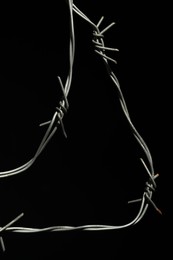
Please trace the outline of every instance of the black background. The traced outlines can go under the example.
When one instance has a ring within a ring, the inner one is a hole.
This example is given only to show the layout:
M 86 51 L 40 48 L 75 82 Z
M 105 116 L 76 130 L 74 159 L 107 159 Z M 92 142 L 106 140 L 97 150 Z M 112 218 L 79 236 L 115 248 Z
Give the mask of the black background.
M 1 205 L 0 210 L 0 226 L 5 225 L 23 211 L 25 216 L 15 224 L 15 226 L 36 227 L 44 227 L 56 225 L 66 225 L 77 226 L 87 224 L 104 224 L 119 225 L 131 221 L 137 212 L 138 205 L 127 205 L 128 200 L 139 198 L 142 194 L 147 177 L 140 164 L 139 157 L 144 156 L 138 146 L 122 113 L 116 91 L 100 58 L 94 52 L 92 41 L 92 28 L 74 13 L 76 47 L 73 80 L 68 99 L 71 106 L 63 121 L 69 138 L 65 139 L 60 129 L 31 168 L 20 175 L 0 180 Z M 169 70 L 167 69 L 168 41 L 167 37 L 168 7 L 156 5 L 152 7 L 148 2 L 132 3 L 108 1 L 104 3 L 89 0 L 84 3 L 75 0 L 75 4 L 96 24 L 102 15 L 106 17 L 101 24 L 103 29 L 113 21 L 117 24 L 105 33 L 105 42 L 107 46 L 118 48 L 120 52 L 111 54 L 117 61 L 117 65 L 111 64 L 119 80 L 134 124 L 148 145 L 153 157 L 155 169 L 160 175 L 157 181 L 158 187 L 153 199 L 164 214 L 160 216 L 151 206 L 142 221 L 135 226 L 126 229 L 109 232 L 76 232 L 29 234 L 17 234 L 6 232 L 3 236 L 7 251 L 0 254 L 1 259 L 48 259 L 64 259 L 68 258 L 81 259 L 85 257 L 89 259 L 119 259 L 145 256 L 154 257 L 162 255 L 167 259 L 171 243 L 168 238 L 171 227 L 167 225 L 169 189 L 167 185 L 169 171 L 166 167 L 170 157 L 168 150 L 170 145 L 169 124 L 171 120 L 169 116 L 169 97 L 168 86 Z M 1 23 L 0 54 L 0 115 L 1 119 L 0 138 L 0 170 L 14 169 L 32 158 L 47 127 L 40 128 L 39 124 L 51 118 L 61 97 L 61 92 L 57 79 L 58 75 L 65 81 L 68 71 L 69 12 L 67 4 L 62 1 L 57 6 L 43 5 L 39 7 L 31 6 L 7 7 L 1 9 L 4 14 Z

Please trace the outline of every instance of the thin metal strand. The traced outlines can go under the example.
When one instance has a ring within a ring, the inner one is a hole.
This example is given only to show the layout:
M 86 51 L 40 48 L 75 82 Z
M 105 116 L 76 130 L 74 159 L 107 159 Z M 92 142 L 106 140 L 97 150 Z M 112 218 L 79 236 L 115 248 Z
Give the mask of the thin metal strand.
M 113 59 L 111 58 L 99 51 L 95 50 L 95 52 L 104 58 L 109 60 L 115 63 L 116 64 L 118 63 Z
M 19 215 L 14 219 L 4 226 L 0 228 L 0 233 L 5 230 L 9 228 L 7 227 L 9 227 L 19 220 L 22 216 L 23 218 L 24 213 L 22 213 Z
M 58 78 L 61 88 L 61 89 L 63 93 L 64 100 L 67 108 L 69 107 L 69 105 L 66 94 L 64 88 L 64 86 L 63 86 L 61 78 L 59 76 L 56 78 Z
M 130 117 L 124 97 L 120 87 L 119 81 L 113 72 L 108 62 L 108 61 L 112 61 L 115 63 L 117 62 L 100 51 L 96 50 L 94 51 L 101 56 L 106 66 L 109 75 L 118 90 L 119 98 L 120 103 L 125 116 L 131 128 L 133 134 L 136 139 L 147 157 L 150 169 L 147 167 L 143 159 L 141 161 L 149 176 L 149 180 L 146 184 L 146 188 L 141 199 L 130 201 L 127 203 L 140 202 L 139 210 L 135 217 L 129 223 L 122 225 L 117 226 L 105 225 L 84 225 L 75 227 L 73 226 L 58 226 L 43 228 L 12 227 L 11 225 L 24 215 L 22 213 L 16 218 L 12 221 L 0 229 L 0 233 L 3 231 L 7 231 L 21 233 L 53 232 L 66 231 L 78 230 L 87 231 L 95 231 L 114 230 L 126 228 L 136 224 L 142 219 L 146 212 L 150 202 L 159 213 L 160 211 L 156 206 L 152 199 L 153 192 L 156 186 L 155 183 L 155 179 L 158 175 L 154 175 L 154 169 L 151 154 L 148 147 L 141 136 L 136 129 L 133 124 Z M 63 85 L 60 77 L 58 77 L 60 84 L 61 88 L 63 92 L 64 103 L 59 103 L 60 106 L 54 114 L 53 118 L 49 121 L 41 124 L 42 125 L 50 124 L 33 158 L 25 164 L 15 169 L 8 171 L 0 172 L 0 178 L 7 177 L 12 175 L 17 174 L 27 169 L 34 163 L 36 159 L 44 149 L 57 130 L 57 123 L 54 127 L 55 122 L 61 123 L 61 127 L 65 134 L 63 122 L 64 113 L 68 107 L 67 97 L 71 86 L 73 69 L 74 58 L 75 48 L 75 40 L 73 18 L 73 11 L 77 13 L 81 17 L 90 24 L 95 31 L 93 35 L 97 40 L 93 39 L 93 43 L 95 43 L 95 47 L 102 50 L 117 50 L 117 49 L 106 47 L 105 48 L 103 38 L 105 32 L 116 23 L 112 23 L 100 32 L 98 27 L 99 27 L 103 19 L 103 16 L 96 25 L 83 13 L 69 0 L 70 24 L 69 58 L 69 72 L 66 79 L 65 88 Z M 1 236 L 0 242 L 3 249 L 3 240 Z
M 102 46 L 96 45 L 97 48 L 100 49 L 112 51 L 120 51 L 116 48 L 114 48 Z M 96 44 L 98 43 L 96 42 L 95 42 Z
M 104 16 L 102 16 L 96 26 L 99 27 L 102 22 L 104 18 Z
M 113 22 L 104 29 L 99 33 L 102 34 L 103 34 L 107 31 L 113 26 L 115 25 L 115 22 Z
M 3 252 L 5 252 L 6 248 L 5 250 L 5 246 L 4 241 L 2 237 L 0 237 L 0 242 L 2 249 Z

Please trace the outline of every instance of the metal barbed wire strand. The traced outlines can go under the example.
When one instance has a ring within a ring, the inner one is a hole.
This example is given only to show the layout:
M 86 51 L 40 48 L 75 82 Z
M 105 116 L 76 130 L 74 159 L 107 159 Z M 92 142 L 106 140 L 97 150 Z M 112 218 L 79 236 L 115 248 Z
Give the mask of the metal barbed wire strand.
M 155 174 L 154 169 L 152 157 L 149 149 L 147 145 L 135 127 L 131 120 L 123 94 L 121 90 L 119 82 L 117 78 L 110 67 L 109 62 L 113 62 L 116 63 L 116 61 L 107 55 L 106 51 L 118 51 L 117 49 L 105 46 L 103 38 L 106 31 L 112 27 L 116 23 L 112 23 L 100 32 L 99 28 L 104 18 L 103 16 L 96 25 L 82 12 L 74 5 L 72 0 L 69 0 L 70 17 L 71 25 L 71 30 L 69 50 L 70 56 L 69 54 L 70 59 L 69 74 L 65 83 L 65 87 L 63 87 L 60 77 L 58 77 L 60 84 L 64 94 L 64 99 L 60 102 L 60 106 L 54 114 L 52 120 L 42 124 L 41 125 L 49 124 L 48 129 L 34 157 L 27 163 L 20 167 L 10 171 L 1 172 L 0 178 L 7 177 L 12 175 L 17 174 L 29 168 L 40 154 L 46 146 L 57 129 L 57 123 L 55 127 L 54 125 L 58 119 L 58 124 L 61 124 L 62 129 L 64 132 L 62 121 L 64 115 L 64 111 L 68 110 L 68 105 L 67 96 L 69 92 L 71 84 L 73 68 L 74 56 L 75 41 L 74 36 L 73 15 L 73 11 L 76 13 L 90 24 L 94 30 L 93 35 L 94 39 L 92 40 L 95 45 L 96 50 L 94 51 L 101 57 L 105 64 L 108 74 L 116 87 L 118 91 L 119 99 L 122 110 L 131 128 L 133 134 L 143 151 L 145 155 L 148 162 L 148 167 L 142 158 L 140 158 L 141 162 L 145 169 L 149 177 L 149 179 L 146 183 L 145 191 L 143 193 L 140 199 L 131 200 L 127 203 L 133 203 L 140 202 L 139 210 L 134 218 L 129 222 L 125 224 L 121 225 L 95 225 L 69 226 L 55 226 L 43 228 L 14 227 L 10 225 L 2 229 L 9 232 L 26 233 L 52 232 L 65 231 L 77 230 L 88 231 L 93 231 L 114 230 L 126 228 L 133 225 L 137 223 L 142 219 L 146 212 L 150 203 L 161 215 L 161 211 L 157 207 L 153 201 L 152 196 L 157 186 L 155 180 L 158 176 L 158 174 Z
M 59 83 L 63 94 L 63 96 L 62 100 L 60 100 L 59 105 L 60 106 L 56 107 L 56 110 L 51 120 L 47 122 L 40 124 L 40 126 L 43 126 L 48 125 L 48 128 L 45 134 L 42 139 L 40 144 L 35 154 L 32 159 L 31 159 L 26 163 L 21 166 L 14 169 L 9 170 L 0 172 L 0 178 L 10 177 L 11 176 L 16 175 L 25 171 L 31 167 L 47 145 L 56 132 L 59 125 L 60 125 L 63 133 L 66 138 L 67 136 L 63 123 L 63 118 L 69 107 L 69 104 L 67 98 L 68 95 L 70 90 L 72 80 L 73 68 L 74 59 L 75 47 L 75 37 L 74 33 L 73 14 L 73 7 L 71 1 L 70 2 L 69 6 L 70 20 L 70 31 L 69 52 L 69 71 L 64 87 L 61 78 L 58 76 Z
M 103 39 L 104 35 L 105 32 L 112 27 L 115 23 L 112 23 L 106 27 L 106 28 L 101 31 L 99 30 L 99 26 L 100 26 L 104 18 L 105 17 L 101 17 L 101 18 L 97 25 L 90 21 L 88 17 L 82 13 L 79 9 L 74 6 L 74 10 L 84 19 L 88 22 L 90 23 L 94 30 L 93 35 L 94 36 L 93 43 L 95 44 L 96 50 L 95 50 L 97 54 L 99 54 L 102 58 L 106 66 L 109 75 L 116 87 L 118 91 L 119 99 L 122 109 L 131 128 L 134 136 L 138 142 L 145 154 L 148 161 L 148 164 L 150 168 L 150 178 L 152 183 L 154 182 L 155 176 L 154 168 L 151 154 L 149 149 L 147 145 L 133 124 L 130 117 L 124 97 L 120 87 L 119 81 L 113 72 L 108 62 L 108 60 L 113 62 L 116 63 L 114 60 L 105 54 L 106 51 L 117 51 L 117 49 L 105 47 Z M 149 190 L 153 188 L 153 184 L 146 190 L 148 191 L 147 196 L 146 196 L 146 193 L 143 193 L 143 197 L 146 203 L 146 197 L 147 197 L 148 197 L 148 201 L 153 205 L 152 198 L 153 189 L 150 193 Z M 142 213 L 145 213 L 148 206 L 147 202 L 145 207 L 144 208 L 144 212 Z M 153 206 L 156 208 L 155 203 Z M 155 183 L 155 187 L 156 189 L 156 185 Z M 148 185 L 148 183 L 145 184 Z

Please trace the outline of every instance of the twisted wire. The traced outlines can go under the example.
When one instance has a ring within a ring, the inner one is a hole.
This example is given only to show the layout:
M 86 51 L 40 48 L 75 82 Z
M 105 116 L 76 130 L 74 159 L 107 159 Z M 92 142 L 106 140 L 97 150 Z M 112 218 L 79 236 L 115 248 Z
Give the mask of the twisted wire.
M 74 59 L 75 47 L 75 38 L 74 31 L 73 16 L 73 12 L 72 1 L 69 1 L 70 24 L 70 30 L 69 51 L 69 71 L 66 79 L 65 86 L 64 86 L 60 77 L 59 75 L 58 78 L 59 82 L 62 92 L 63 96 L 62 100 L 60 100 L 59 104 L 56 108 L 54 113 L 52 119 L 46 122 L 40 124 L 40 126 L 44 126 L 48 125 L 47 132 L 46 130 L 45 134 L 42 139 L 40 144 L 37 149 L 34 155 L 29 161 L 22 165 L 16 168 L 10 170 L 2 171 L 0 173 L 0 178 L 10 177 L 11 176 L 16 175 L 25 171 L 29 169 L 34 163 L 38 157 L 43 151 L 57 130 L 57 129 L 60 124 L 63 133 L 66 138 L 67 136 L 63 122 L 64 115 L 67 111 L 69 107 L 68 99 L 67 99 L 70 89 L 72 80 L 73 68 Z
M 118 63 L 106 52 L 118 51 L 118 49 L 110 47 L 106 47 L 104 43 L 104 34 L 116 23 L 112 23 L 100 31 L 100 27 L 104 17 L 102 17 L 97 24 L 93 23 L 73 2 L 72 0 L 68 0 L 70 15 L 70 22 L 71 20 L 70 31 L 69 56 L 69 72 L 64 87 L 60 77 L 58 78 L 63 94 L 63 98 L 60 102 L 51 120 L 40 125 L 43 126 L 48 124 L 48 128 L 33 158 L 25 164 L 12 170 L 0 172 L 0 178 L 7 177 L 23 172 L 33 165 L 35 161 L 44 149 L 57 130 L 59 124 L 65 137 L 67 136 L 63 123 L 64 114 L 68 112 L 69 104 L 67 98 L 71 85 L 72 79 L 75 45 L 75 40 L 73 20 L 73 11 L 88 23 L 93 28 L 93 37 L 92 41 L 94 45 L 96 54 L 100 56 L 106 67 L 109 76 L 117 90 L 120 104 L 125 117 L 129 124 L 133 135 L 144 152 L 147 162 L 145 163 L 144 159 L 140 158 L 142 164 L 145 169 L 149 179 L 146 183 L 144 191 L 141 198 L 129 201 L 128 203 L 139 203 L 139 208 L 135 217 L 128 223 L 121 225 L 93 225 L 71 226 L 56 226 L 41 228 L 16 227 L 12 227 L 13 223 L 23 216 L 23 213 L 11 222 L 0 229 L 0 233 L 4 231 L 22 233 L 56 232 L 63 231 L 81 230 L 84 231 L 93 231 L 114 230 L 126 228 L 139 222 L 145 214 L 150 203 L 161 215 L 161 212 L 152 200 L 153 193 L 157 187 L 155 180 L 159 174 L 155 174 L 152 157 L 149 149 L 146 143 L 135 127 L 132 121 L 118 80 L 109 63 Z M 1 235 L 0 241 L 2 247 L 4 250 L 4 243 Z

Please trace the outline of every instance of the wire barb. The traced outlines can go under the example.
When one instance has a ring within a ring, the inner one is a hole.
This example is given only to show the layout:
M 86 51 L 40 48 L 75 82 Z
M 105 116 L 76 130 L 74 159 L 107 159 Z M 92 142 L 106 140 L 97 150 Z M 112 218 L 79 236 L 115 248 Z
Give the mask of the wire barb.
M 94 51 L 105 59 L 107 60 L 107 59 L 115 63 L 116 65 L 117 63 L 117 61 L 111 58 L 103 53 L 99 51 L 96 50 Z
M 154 208 L 161 216 L 162 214 L 162 212 L 156 205 L 150 197 L 146 191 L 145 196 L 147 200 Z
M 112 48 L 104 46 L 100 46 L 97 41 L 96 43 L 95 41 L 96 45 L 96 48 L 104 50 L 116 51 L 120 51 L 116 48 Z M 93 42 L 94 42 L 94 41 L 93 40 Z
M 102 16 L 97 24 L 98 29 L 99 27 L 102 22 L 104 18 L 104 16 Z
M 2 248 L 2 250 L 4 253 L 6 249 L 5 248 L 4 240 L 3 239 L 1 235 L 0 239 L 0 243 Z
M 113 26 L 115 25 L 115 22 L 113 22 L 104 29 L 99 33 L 102 34 L 103 34 L 107 31 Z
M 1 233 L 5 230 L 6 230 L 16 222 L 22 217 L 23 217 L 24 213 L 22 213 L 19 215 L 14 219 L 4 226 L 0 228 L 0 233 Z M 5 246 L 2 236 L 0 236 L 0 240 L 1 246 L 3 251 L 5 251 Z

